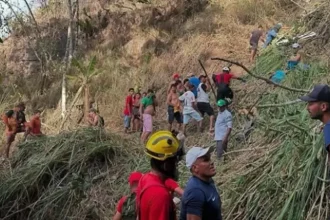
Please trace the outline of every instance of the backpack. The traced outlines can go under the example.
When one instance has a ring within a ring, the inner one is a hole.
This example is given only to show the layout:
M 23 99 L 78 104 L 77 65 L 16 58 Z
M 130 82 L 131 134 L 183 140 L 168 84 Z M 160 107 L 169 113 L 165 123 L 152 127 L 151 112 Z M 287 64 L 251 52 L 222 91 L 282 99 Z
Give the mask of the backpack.
M 102 116 L 99 116 L 99 120 L 98 125 L 100 127 L 104 127 L 105 124 L 104 119 Z
M 127 198 L 124 203 L 123 206 L 122 216 L 122 220 L 136 220 L 137 216 L 136 205 L 136 193 L 131 193 Z

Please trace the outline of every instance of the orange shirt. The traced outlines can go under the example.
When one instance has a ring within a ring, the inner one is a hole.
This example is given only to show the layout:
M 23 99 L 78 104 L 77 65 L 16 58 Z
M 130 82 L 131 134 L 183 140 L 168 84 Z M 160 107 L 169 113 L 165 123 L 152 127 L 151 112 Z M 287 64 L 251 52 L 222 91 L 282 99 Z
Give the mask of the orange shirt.
M 42 134 L 41 131 L 41 122 L 40 117 L 36 116 L 33 116 L 30 121 L 30 127 L 31 131 L 30 132 L 35 135 L 39 135 Z

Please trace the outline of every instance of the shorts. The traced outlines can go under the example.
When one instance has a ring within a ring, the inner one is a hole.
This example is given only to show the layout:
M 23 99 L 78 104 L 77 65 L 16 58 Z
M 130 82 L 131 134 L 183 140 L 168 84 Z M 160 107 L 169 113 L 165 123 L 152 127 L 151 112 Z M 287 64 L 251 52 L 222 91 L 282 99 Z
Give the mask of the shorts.
M 258 43 L 252 42 L 250 42 L 250 46 L 252 47 L 252 50 L 257 50 L 258 48 Z
M 143 132 L 152 132 L 152 115 L 148 114 L 143 114 Z
M 139 108 L 137 107 L 133 107 L 133 115 L 134 119 L 140 119 L 140 117 Z
M 124 117 L 124 127 L 126 128 L 130 128 L 131 117 L 126 115 Z
M 200 112 L 202 117 L 203 117 L 205 113 L 209 116 L 213 116 L 214 115 L 214 111 L 210 104 L 211 103 L 201 102 L 197 102 L 197 107 L 199 111 Z
M 171 125 L 174 121 L 175 120 L 180 124 L 182 124 L 183 120 L 182 119 L 182 114 L 178 111 L 179 112 L 174 112 L 174 107 L 172 106 L 168 106 L 168 121 Z
M 192 118 L 199 122 L 200 121 L 203 119 L 200 114 L 196 111 L 194 111 L 192 112 L 187 114 L 183 114 L 183 124 L 185 124 L 185 125 L 189 123 L 190 119 Z

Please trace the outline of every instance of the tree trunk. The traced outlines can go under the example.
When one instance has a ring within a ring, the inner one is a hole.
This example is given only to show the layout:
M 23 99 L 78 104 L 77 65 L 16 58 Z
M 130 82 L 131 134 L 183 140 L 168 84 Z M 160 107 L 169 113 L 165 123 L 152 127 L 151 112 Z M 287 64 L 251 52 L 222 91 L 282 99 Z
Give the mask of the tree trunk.
M 66 110 L 66 99 L 67 95 L 66 88 L 66 77 L 67 73 L 70 69 L 73 56 L 73 30 L 72 30 L 74 21 L 72 8 L 72 4 L 71 0 L 67 0 L 67 4 L 69 15 L 69 19 L 70 19 L 68 27 L 67 38 L 67 45 L 65 58 L 66 60 L 66 68 L 63 74 L 62 79 L 62 114 L 61 114 L 63 119 L 65 118 Z
M 89 94 L 89 86 L 87 83 L 85 87 L 84 90 L 85 88 L 84 99 L 84 117 L 86 122 L 88 122 L 88 114 L 90 109 Z
M 65 116 L 60 126 L 60 129 L 63 129 L 63 127 L 66 121 L 69 117 L 73 108 L 75 105 L 75 104 L 80 96 L 85 86 L 84 83 L 78 90 L 72 102 L 67 114 Z

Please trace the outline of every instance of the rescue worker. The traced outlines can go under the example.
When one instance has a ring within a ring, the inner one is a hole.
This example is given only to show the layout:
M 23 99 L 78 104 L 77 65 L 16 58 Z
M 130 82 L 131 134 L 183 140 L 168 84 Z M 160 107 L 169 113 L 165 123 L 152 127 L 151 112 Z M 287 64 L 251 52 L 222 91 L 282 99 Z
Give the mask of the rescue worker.
M 151 171 L 147 173 L 140 179 L 137 191 L 137 202 L 138 220 L 172 220 L 176 219 L 175 206 L 172 198 L 172 194 L 166 186 L 165 183 L 168 178 L 175 179 L 177 178 L 177 168 L 179 141 L 170 131 L 159 131 L 151 135 L 146 145 L 145 152 L 150 158 Z
M 243 82 L 246 82 L 243 78 L 235 76 L 234 74 L 230 73 L 230 69 L 229 67 L 225 67 L 221 70 L 223 70 L 223 72 L 218 74 L 214 74 L 213 73 L 212 78 L 217 88 L 217 100 L 230 98 L 228 99 L 233 99 L 233 92 L 230 86 L 231 79 L 235 79 L 239 80 Z

